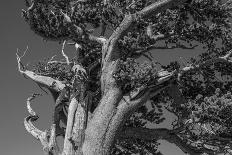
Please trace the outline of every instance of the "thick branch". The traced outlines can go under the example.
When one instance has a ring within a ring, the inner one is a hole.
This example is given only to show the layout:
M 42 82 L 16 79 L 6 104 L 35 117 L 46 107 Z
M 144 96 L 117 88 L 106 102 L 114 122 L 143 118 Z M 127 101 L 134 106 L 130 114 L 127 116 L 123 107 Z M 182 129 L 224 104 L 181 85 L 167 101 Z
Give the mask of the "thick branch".
M 163 128 L 156 129 L 138 128 L 127 127 L 117 136 L 120 138 L 134 138 L 146 140 L 165 140 L 178 146 L 183 152 L 188 153 L 191 155 L 200 155 L 204 153 L 214 154 L 215 153 L 211 150 L 204 148 L 198 149 L 192 146 L 187 144 L 178 136 L 170 130 Z
M 75 118 L 75 112 L 77 108 L 78 102 L 76 98 L 77 97 L 73 97 L 70 103 L 68 111 L 68 118 L 66 130 L 64 142 L 63 155 L 70 154 L 72 154 L 73 148 L 73 146 L 70 140 L 72 139 L 72 130 Z
M 73 82 L 73 90 L 74 90 L 71 97 L 71 100 L 68 111 L 68 118 L 65 136 L 64 143 L 63 155 L 73 154 L 77 149 L 78 148 L 80 152 L 80 150 L 82 143 L 83 145 L 84 137 L 84 132 L 86 127 L 87 117 L 87 106 L 85 100 L 84 100 L 86 88 L 85 82 L 86 82 L 87 77 L 85 69 L 81 66 L 80 65 L 77 65 L 73 66 L 72 71 L 75 72 L 75 76 Z
M 110 60 L 115 53 L 116 52 L 114 48 L 119 38 L 120 38 L 135 24 L 137 19 L 140 18 L 145 18 L 152 14 L 155 14 L 160 12 L 173 6 L 176 6 L 186 1 L 187 0 L 162 0 L 155 2 L 150 5 L 146 7 L 142 10 L 136 13 L 132 14 L 126 15 L 121 23 L 113 33 L 109 39 L 107 43 L 108 45 L 106 46 L 111 48 L 107 50 L 105 52 L 107 51 L 107 53 L 103 53 L 107 56 L 103 57 L 106 61 Z

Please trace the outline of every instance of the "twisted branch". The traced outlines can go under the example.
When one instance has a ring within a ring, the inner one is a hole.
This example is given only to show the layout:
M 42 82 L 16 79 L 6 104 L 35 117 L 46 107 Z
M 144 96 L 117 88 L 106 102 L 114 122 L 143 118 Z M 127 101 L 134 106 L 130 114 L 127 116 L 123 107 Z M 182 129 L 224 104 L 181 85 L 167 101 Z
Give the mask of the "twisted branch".
M 41 94 L 33 94 L 32 96 L 27 99 L 27 108 L 30 115 L 24 119 L 24 125 L 28 133 L 29 133 L 35 138 L 40 141 L 43 147 L 44 152 L 49 155 L 53 154 L 57 154 L 59 153 L 59 149 L 56 143 L 55 126 L 55 124 L 52 125 L 50 133 L 47 132 L 49 131 L 42 131 L 38 129 L 38 128 L 34 126 L 32 122 L 34 122 L 39 118 L 37 114 L 35 112 L 31 107 L 31 101 L 35 99 L 36 95 L 37 96 Z

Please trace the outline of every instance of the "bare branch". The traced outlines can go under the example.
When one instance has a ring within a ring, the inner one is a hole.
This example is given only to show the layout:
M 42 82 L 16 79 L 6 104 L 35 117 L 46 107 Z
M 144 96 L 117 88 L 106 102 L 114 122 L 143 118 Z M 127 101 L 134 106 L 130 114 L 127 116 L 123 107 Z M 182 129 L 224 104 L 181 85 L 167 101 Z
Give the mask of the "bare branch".
M 34 98 L 35 99 L 36 96 L 38 96 L 38 94 L 33 94 L 32 96 L 27 99 L 27 108 L 30 115 L 31 116 L 26 117 L 24 121 L 24 124 L 26 129 L 31 135 L 37 139 L 40 139 L 41 135 L 43 132 L 35 127 L 32 123 L 31 121 L 36 121 L 38 119 L 38 115 L 35 113 L 31 107 L 31 102 Z
M 24 125 L 27 131 L 35 138 L 40 141 L 43 147 L 45 153 L 51 155 L 49 154 L 54 152 L 59 153 L 59 149 L 57 145 L 56 146 L 55 133 L 55 125 L 52 125 L 51 131 L 50 138 L 48 138 L 48 132 L 46 131 L 42 131 L 35 127 L 32 122 L 36 121 L 39 117 L 38 116 L 31 107 L 31 102 L 34 98 L 40 94 L 33 94 L 32 96 L 27 99 L 27 107 L 28 111 L 30 114 L 30 116 L 26 117 L 24 121 Z
M 16 53 L 17 60 L 18 64 L 18 71 L 23 75 L 24 75 L 35 82 L 40 86 L 48 88 L 58 92 L 64 88 L 65 86 L 66 85 L 62 82 L 58 80 L 56 80 L 50 77 L 38 75 L 35 73 L 31 71 L 27 70 L 26 70 L 20 66 L 23 66 L 21 62 L 21 59 L 25 54 L 22 56 L 21 57 Z
M 62 45 L 62 54 L 66 60 L 66 62 L 69 66 L 70 62 L 68 57 L 64 52 L 64 50 L 66 41 L 65 39 Z
M 66 130 L 65 136 L 64 143 L 63 153 L 61 154 L 68 154 L 71 150 L 72 152 L 72 144 L 70 140 L 71 138 L 72 140 L 72 130 L 74 122 L 75 112 L 77 108 L 78 102 L 76 98 L 74 97 L 73 97 L 70 103 L 69 108 L 67 125 Z

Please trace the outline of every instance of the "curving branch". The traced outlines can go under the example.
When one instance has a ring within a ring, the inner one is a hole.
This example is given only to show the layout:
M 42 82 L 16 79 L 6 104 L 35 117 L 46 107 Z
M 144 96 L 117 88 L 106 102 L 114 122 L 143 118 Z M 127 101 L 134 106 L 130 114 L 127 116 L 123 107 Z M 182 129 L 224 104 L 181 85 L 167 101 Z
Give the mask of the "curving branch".
M 158 74 L 159 78 L 154 84 L 146 87 L 141 87 L 128 94 L 123 96 L 117 107 L 117 109 L 113 117 L 112 118 L 111 124 L 109 125 L 112 130 L 116 126 L 120 126 L 121 124 L 119 123 L 123 122 L 133 114 L 136 109 L 137 109 L 144 104 L 152 97 L 156 95 L 166 88 L 168 88 L 172 80 L 171 81 L 171 77 L 174 75 L 171 73 L 165 73 L 161 74 L 162 73 Z
M 132 26 L 134 26 L 135 23 L 136 25 L 136 20 L 139 18 L 145 18 L 153 14 L 155 14 L 174 6 L 176 6 L 186 1 L 187 0 L 159 0 L 161 1 L 157 1 L 151 4 L 140 11 L 133 14 L 126 15 L 121 23 L 112 34 L 108 40 L 107 41 L 108 50 L 106 50 L 105 50 L 103 58 L 107 61 L 113 59 L 113 56 L 119 51 L 115 51 L 114 46 L 117 44 L 118 40 L 119 39 L 125 35 L 127 31 L 129 31 Z M 161 33 L 158 37 L 157 35 L 157 39 L 164 36 Z M 107 53 L 105 52 L 107 51 Z
M 62 82 L 58 80 L 56 80 L 50 77 L 44 76 L 39 75 L 31 71 L 25 69 L 22 64 L 21 62 L 21 58 L 25 55 L 25 53 L 21 56 L 19 56 L 16 52 L 16 56 L 18 64 L 18 71 L 23 75 L 26 77 L 27 77 L 35 82 L 40 86 L 44 87 L 57 92 L 61 91 L 65 86 L 66 85 Z
M 71 64 L 70 63 L 68 56 L 64 53 L 64 50 L 66 41 L 65 39 L 62 45 L 62 51 L 61 49 L 62 54 L 66 61 L 67 65 Z
M 178 135 L 171 130 L 169 130 L 165 128 L 151 129 L 139 127 L 137 128 L 129 127 L 124 128 L 122 131 L 118 136 L 119 140 L 121 138 L 133 138 L 147 140 L 165 140 L 176 145 L 185 153 L 187 153 L 191 155 L 202 155 L 203 153 L 207 153 L 211 155 L 215 154 L 216 153 L 212 150 L 206 148 L 202 148 L 200 149 L 196 147 L 194 147 L 189 144 L 188 144 L 181 139 Z
M 32 122 L 34 122 L 39 118 L 37 114 L 35 112 L 31 107 L 31 101 L 37 96 L 41 94 L 33 94 L 32 96 L 27 99 L 27 108 L 30 115 L 24 119 L 24 125 L 27 131 L 35 138 L 40 141 L 43 147 L 44 152 L 49 155 L 57 155 L 59 152 L 59 148 L 56 142 L 55 128 L 55 124 L 52 125 L 50 133 L 47 131 L 42 131 L 35 127 Z

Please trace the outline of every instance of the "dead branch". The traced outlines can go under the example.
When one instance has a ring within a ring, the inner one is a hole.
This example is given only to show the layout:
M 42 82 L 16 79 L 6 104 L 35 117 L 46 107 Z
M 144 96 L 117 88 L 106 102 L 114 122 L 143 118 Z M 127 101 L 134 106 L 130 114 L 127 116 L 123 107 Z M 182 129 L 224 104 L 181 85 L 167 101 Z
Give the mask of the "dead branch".
M 68 57 L 64 52 L 64 50 L 66 41 L 65 39 L 62 45 L 62 51 L 61 49 L 62 54 L 66 60 L 66 62 L 69 66 L 70 62 Z
M 25 55 L 26 52 L 23 52 L 25 53 L 21 56 L 17 55 L 19 54 L 17 52 L 16 55 L 18 66 L 18 71 L 23 75 L 27 77 L 35 82 L 40 86 L 53 90 L 57 92 L 58 92 L 64 88 L 65 86 L 66 85 L 62 82 L 58 80 L 56 80 L 50 77 L 38 75 L 35 73 L 31 71 L 27 70 L 23 67 L 21 66 L 23 66 L 21 62 L 21 58 Z
M 33 94 L 32 96 L 27 99 L 27 108 L 30 115 L 24 119 L 24 125 L 27 131 L 35 138 L 40 141 L 43 147 L 44 152 L 49 155 L 55 153 L 59 154 L 59 149 L 56 143 L 55 130 L 55 125 L 54 123 L 51 127 L 50 137 L 48 131 L 42 131 L 35 127 L 32 122 L 34 122 L 39 118 L 37 114 L 35 112 L 31 107 L 31 102 L 34 98 L 40 94 Z

